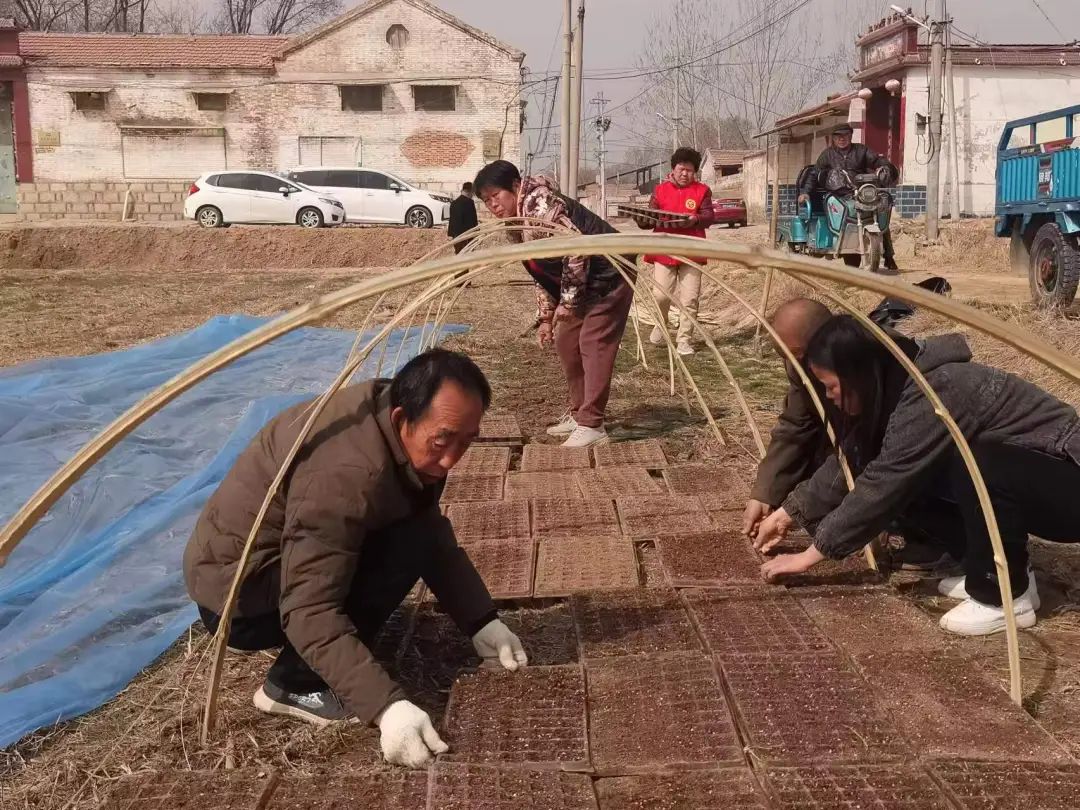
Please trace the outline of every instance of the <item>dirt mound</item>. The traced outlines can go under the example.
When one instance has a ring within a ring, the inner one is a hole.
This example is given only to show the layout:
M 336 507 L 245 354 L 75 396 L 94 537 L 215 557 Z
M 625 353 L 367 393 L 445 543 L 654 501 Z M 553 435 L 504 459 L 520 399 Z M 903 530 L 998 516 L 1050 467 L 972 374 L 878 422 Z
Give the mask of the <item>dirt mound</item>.
M 445 233 L 437 229 L 422 230 L 401 228 L 344 228 L 317 230 L 283 227 L 238 227 L 209 230 L 191 226 L 93 225 L 0 228 L 0 245 L 4 246 L 0 267 L 10 269 L 112 268 L 117 269 L 167 268 L 186 269 L 357 267 L 408 265 L 446 241 Z

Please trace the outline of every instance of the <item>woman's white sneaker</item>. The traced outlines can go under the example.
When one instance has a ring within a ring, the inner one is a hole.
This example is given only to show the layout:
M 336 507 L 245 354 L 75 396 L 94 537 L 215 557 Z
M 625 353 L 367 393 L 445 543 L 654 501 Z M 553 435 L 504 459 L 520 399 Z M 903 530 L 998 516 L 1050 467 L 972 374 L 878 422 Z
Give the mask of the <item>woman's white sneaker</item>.
M 939 623 L 941 628 L 951 633 L 968 636 L 984 636 L 1005 630 L 1005 612 L 1002 607 L 987 605 L 968 598 L 942 616 Z M 1013 606 L 1016 619 L 1016 623 L 1019 628 L 1029 628 L 1035 626 L 1037 619 L 1035 609 L 1029 596 L 1027 593 L 1014 600 Z
M 969 598 L 965 585 L 965 576 L 954 576 L 940 580 L 937 587 L 939 594 L 948 598 L 964 600 Z M 1028 588 L 1023 595 L 1028 597 L 1035 611 L 1041 607 L 1041 601 L 1039 596 L 1033 571 L 1028 569 Z
M 551 436 L 567 436 L 573 433 L 578 426 L 573 416 L 568 412 L 555 424 L 546 429 L 546 433 Z
M 566 441 L 561 445 L 564 447 L 588 447 L 608 439 L 608 436 L 603 426 L 596 428 L 579 425 L 574 430 Z

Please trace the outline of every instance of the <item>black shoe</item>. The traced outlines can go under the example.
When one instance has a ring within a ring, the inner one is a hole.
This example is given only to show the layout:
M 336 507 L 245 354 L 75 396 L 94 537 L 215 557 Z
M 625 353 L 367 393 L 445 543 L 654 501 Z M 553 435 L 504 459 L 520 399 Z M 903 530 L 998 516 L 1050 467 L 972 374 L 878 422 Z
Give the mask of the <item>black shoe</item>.
M 899 267 L 896 263 L 894 258 L 887 258 L 883 260 L 883 265 L 886 270 L 893 271 L 899 271 Z
M 957 561 L 947 552 L 940 547 L 922 543 L 906 542 L 902 548 L 892 550 L 891 557 L 894 568 L 909 571 L 938 572 L 954 568 L 958 565 Z
M 253 700 L 254 705 L 263 712 L 293 717 L 305 720 L 321 728 L 338 721 L 348 720 L 349 716 L 334 692 L 328 688 L 324 690 L 308 693 L 295 693 L 289 692 L 267 681 L 255 692 Z

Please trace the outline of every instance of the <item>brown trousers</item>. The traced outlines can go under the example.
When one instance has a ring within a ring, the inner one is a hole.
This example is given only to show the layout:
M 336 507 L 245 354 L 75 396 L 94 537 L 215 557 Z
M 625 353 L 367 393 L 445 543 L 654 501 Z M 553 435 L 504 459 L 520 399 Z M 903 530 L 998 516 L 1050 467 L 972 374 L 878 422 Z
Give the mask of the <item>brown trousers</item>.
M 555 347 L 563 367 L 570 394 L 571 414 L 579 425 L 597 428 L 603 425 L 615 361 L 633 300 L 633 287 L 621 282 L 615 289 L 583 311 L 559 319 L 556 326 Z

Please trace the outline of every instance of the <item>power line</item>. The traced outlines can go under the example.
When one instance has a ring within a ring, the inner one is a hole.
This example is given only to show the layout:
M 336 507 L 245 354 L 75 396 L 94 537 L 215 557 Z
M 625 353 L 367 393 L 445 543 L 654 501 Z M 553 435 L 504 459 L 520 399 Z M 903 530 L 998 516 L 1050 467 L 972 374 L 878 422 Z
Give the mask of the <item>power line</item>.
M 1032 0 L 1033 3 L 1038 10 L 1062 40 L 1065 40 L 1065 35 L 1058 27 L 1041 6 L 1038 0 Z

